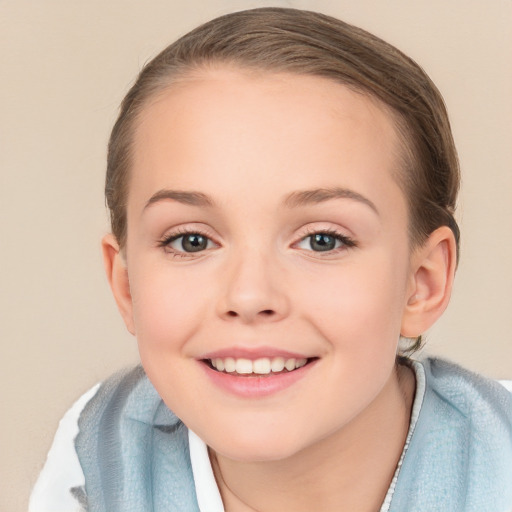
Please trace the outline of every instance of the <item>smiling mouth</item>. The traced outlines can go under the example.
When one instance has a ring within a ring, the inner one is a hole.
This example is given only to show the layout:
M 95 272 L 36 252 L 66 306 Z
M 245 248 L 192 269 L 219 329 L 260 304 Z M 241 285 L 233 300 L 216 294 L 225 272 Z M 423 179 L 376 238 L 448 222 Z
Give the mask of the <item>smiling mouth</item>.
M 265 358 L 259 358 L 255 360 L 244 358 L 234 358 L 228 357 L 226 358 L 216 358 L 203 360 L 210 368 L 218 372 L 234 375 L 245 376 L 260 376 L 285 373 L 289 373 L 305 366 L 317 358 L 285 358 L 281 357 Z

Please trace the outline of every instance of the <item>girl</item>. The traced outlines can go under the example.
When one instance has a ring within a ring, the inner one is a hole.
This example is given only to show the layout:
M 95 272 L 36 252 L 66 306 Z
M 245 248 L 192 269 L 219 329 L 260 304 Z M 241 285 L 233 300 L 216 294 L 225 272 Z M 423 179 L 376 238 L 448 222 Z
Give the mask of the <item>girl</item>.
M 417 363 L 408 356 L 420 347 L 422 334 L 438 319 L 448 304 L 457 260 L 459 234 L 454 212 L 459 182 L 457 157 L 443 100 L 432 82 L 413 61 L 388 44 L 362 30 L 317 13 L 287 9 L 267 8 L 227 15 L 207 23 L 172 44 L 145 67 L 124 100 L 109 143 L 106 193 L 113 231 L 102 240 L 105 266 L 115 299 L 129 331 L 136 336 L 143 366 L 117 375 L 85 395 L 67 418 L 78 428 L 66 477 L 54 477 L 52 455 L 34 491 L 31 511 L 46 500 L 61 499 L 89 511 L 394 511 L 504 511 L 512 508 L 512 397 L 504 388 L 445 361 L 430 359 Z

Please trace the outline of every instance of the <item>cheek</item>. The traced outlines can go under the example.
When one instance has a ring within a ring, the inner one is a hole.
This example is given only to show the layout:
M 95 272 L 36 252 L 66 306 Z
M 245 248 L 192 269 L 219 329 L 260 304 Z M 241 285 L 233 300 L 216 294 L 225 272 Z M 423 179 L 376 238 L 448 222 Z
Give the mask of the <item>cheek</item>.
M 189 355 L 190 348 L 188 344 L 202 326 L 201 319 L 204 313 L 205 297 L 196 281 L 192 287 L 189 279 L 185 278 L 182 273 L 169 271 L 169 266 L 164 264 L 146 264 L 143 270 L 133 274 L 131 281 L 134 323 L 141 362 L 147 375 L 169 408 L 181 417 L 182 413 L 187 417 L 189 409 L 201 410 L 200 404 L 196 404 L 201 391 L 197 383 L 189 379 L 194 364 Z
M 339 350 L 354 353 L 360 352 L 363 357 L 381 351 L 395 350 L 398 339 L 405 300 L 406 275 L 403 265 L 384 253 L 361 258 L 355 263 L 342 268 L 334 268 L 319 279 L 302 279 L 300 294 L 304 299 L 303 311 L 328 340 Z
M 133 306 L 133 314 L 137 337 L 141 350 L 145 349 L 156 350 L 177 349 L 181 348 L 185 340 L 191 337 L 200 324 L 197 320 L 203 310 L 204 298 L 204 292 L 196 281 L 192 281 L 186 277 L 188 273 L 170 272 L 167 265 L 144 265 L 144 271 L 136 273 L 131 280 L 131 287 Z

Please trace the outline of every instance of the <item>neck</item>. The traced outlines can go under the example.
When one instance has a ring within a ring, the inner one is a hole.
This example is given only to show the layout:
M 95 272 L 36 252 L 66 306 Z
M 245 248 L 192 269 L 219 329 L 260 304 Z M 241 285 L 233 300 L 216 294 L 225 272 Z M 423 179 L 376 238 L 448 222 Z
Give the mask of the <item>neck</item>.
M 316 510 L 329 511 L 372 512 L 378 511 L 385 497 L 404 447 L 409 425 L 415 386 L 414 375 L 408 367 L 398 365 L 379 396 L 365 410 L 340 430 L 285 460 L 262 462 L 243 462 L 231 460 L 214 453 L 210 453 L 214 472 L 224 504 L 226 512 L 276 512 L 291 511 L 298 512 Z

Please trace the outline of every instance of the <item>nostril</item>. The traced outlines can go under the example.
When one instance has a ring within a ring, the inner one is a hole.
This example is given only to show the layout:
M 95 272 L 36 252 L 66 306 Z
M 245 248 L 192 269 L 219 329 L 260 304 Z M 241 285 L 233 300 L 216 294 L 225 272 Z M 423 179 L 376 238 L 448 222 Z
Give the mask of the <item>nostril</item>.
M 271 320 L 276 317 L 276 310 L 272 309 L 266 309 L 258 311 L 257 309 L 252 311 L 247 311 L 227 310 L 224 314 L 226 318 L 232 319 L 236 319 L 240 318 L 244 321 L 251 321 L 259 319 L 262 320 L 266 319 Z

